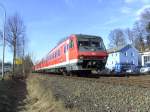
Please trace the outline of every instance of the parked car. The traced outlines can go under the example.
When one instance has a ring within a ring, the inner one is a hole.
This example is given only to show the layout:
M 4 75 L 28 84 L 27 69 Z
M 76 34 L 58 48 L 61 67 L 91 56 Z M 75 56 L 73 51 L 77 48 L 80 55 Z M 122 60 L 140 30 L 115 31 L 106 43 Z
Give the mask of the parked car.
M 140 73 L 144 73 L 145 74 L 150 73 L 150 62 L 148 62 L 140 69 Z
M 135 73 L 136 71 L 136 66 L 134 64 L 128 63 L 118 63 L 115 65 L 114 72 L 117 73 Z
M 125 71 L 128 73 L 135 74 L 139 74 L 140 72 L 140 70 L 142 66 L 139 66 L 131 65 L 128 70 Z
M 4 69 L 4 73 L 7 73 L 12 71 L 12 68 L 8 66 L 5 66 Z M 2 68 L 0 68 L 0 74 L 2 74 Z
M 110 69 L 106 67 L 106 68 L 101 71 L 99 71 L 99 74 L 104 74 L 102 75 L 106 74 L 104 75 L 109 74 L 111 73 L 111 70 Z
M 138 66 L 136 66 L 136 73 L 140 73 L 140 69 L 143 67 L 140 65 Z

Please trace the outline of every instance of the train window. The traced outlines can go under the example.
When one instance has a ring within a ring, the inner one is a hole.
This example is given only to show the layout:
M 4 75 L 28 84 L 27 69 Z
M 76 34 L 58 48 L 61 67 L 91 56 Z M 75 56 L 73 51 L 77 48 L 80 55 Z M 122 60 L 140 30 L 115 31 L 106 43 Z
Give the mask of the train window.
M 69 47 L 68 43 L 67 46 L 67 52 L 69 48 Z
M 58 51 L 58 56 L 60 56 L 59 49 Z
M 58 50 L 58 56 L 60 56 L 60 50 Z
M 54 52 L 53 54 L 53 60 L 54 58 Z
M 57 58 L 59 55 L 59 50 L 57 50 Z
M 74 44 L 72 39 L 69 44 L 69 47 L 72 48 L 74 47 Z
M 55 53 L 55 59 L 57 56 L 57 50 Z
M 56 56 L 57 58 L 58 56 L 58 51 L 57 49 Z
M 101 46 L 101 44 L 100 46 L 98 41 L 91 41 L 91 46 L 93 47 L 97 47 Z
M 64 53 L 66 53 L 66 45 L 64 45 Z
M 56 53 L 55 51 L 54 58 L 56 58 Z
M 56 52 L 56 57 L 58 57 L 58 49 Z

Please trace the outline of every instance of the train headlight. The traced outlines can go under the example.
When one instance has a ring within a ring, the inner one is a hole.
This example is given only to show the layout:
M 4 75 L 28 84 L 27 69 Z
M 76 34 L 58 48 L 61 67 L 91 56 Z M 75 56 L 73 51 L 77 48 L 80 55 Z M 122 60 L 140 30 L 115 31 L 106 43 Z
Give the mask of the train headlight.
M 81 56 L 80 55 L 79 59 L 83 59 L 85 57 Z

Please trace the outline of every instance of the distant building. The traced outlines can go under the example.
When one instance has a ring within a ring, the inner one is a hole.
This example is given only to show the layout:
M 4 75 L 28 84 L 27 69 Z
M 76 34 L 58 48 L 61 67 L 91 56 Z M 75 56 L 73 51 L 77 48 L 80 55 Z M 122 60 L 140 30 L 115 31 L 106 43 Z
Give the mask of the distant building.
M 108 59 L 106 65 L 107 68 L 112 69 L 114 68 L 116 63 L 131 63 L 137 66 L 138 66 L 139 60 L 139 54 L 137 49 L 131 45 L 125 45 L 127 46 L 115 48 L 109 49 L 107 51 L 109 55 L 108 54 Z
M 143 67 L 145 65 L 145 63 L 150 62 L 150 51 L 148 51 L 140 53 L 141 57 L 141 63 Z
M 13 65 L 10 63 L 4 63 L 4 67 L 11 67 Z M 0 62 L 0 68 L 2 68 L 2 62 Z

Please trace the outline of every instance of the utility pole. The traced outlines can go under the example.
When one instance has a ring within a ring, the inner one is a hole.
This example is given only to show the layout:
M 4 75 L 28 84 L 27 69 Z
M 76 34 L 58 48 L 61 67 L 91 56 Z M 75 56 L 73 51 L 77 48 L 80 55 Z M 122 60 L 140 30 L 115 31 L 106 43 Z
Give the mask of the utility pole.
M 3 29 L 4 27 L 3 32 L 3 52 L 2 65 L 2 80 L 4 80 L 4 69 L 5 55 L 5 33 L 6 19 L 6 10 L 3 4 L 0 3 L 0 7 L 4 10 L 4 24 Z
M 23 72 L 23 76 L 25 76 L 25 60 L 24 53 L 25 55 L 24 51 L 25 53 L 25 49 L 24 46 L 25 48 L 25 44 L 24 35 L 23 37 L 23 55 L 22 60 Z

